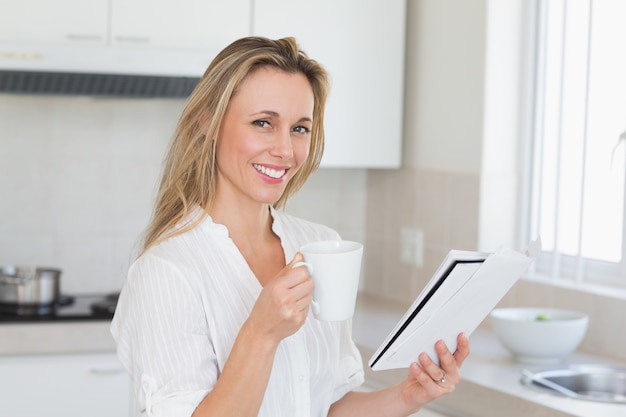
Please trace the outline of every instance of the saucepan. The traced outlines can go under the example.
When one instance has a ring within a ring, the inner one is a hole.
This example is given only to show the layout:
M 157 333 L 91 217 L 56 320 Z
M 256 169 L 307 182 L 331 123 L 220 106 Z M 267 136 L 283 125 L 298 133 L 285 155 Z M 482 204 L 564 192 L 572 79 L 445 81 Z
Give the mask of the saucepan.
M 46 306 L 56 304 L 59 300 L 61 270 L 56 268 L 16 266 L 5 266 L 0 268 L 0 304 L 4 305 L 23 306 Z

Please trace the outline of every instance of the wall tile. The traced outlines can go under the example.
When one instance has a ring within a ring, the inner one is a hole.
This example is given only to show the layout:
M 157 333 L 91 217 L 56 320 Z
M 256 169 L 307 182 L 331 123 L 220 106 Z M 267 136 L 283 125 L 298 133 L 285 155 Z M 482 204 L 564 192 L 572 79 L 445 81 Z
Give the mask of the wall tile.
M 478 208 L 478 180 L 476 175 L 454 174 L 421 170 L 405 166 L 401 170 L 387 171 L 371 171 L 368 176 L 367 225 L 367 244 L 384 244 L 381 252 L 372 255 L 372 259 L 367 259 L 370 264 L 383 265 L 384 275 L 375 279 L 367 276 L 364 291 L 376 295 L 404 303 L 411 303 L 425 285 L 450 249 L 455 248 L 462 249 L 475 248 L 477 239 L 477 228 L 475 224 Z M 402 264 L 400 258 L 400 237 L 402 228 L 418 229 L 424 231 L 424 263 L 422 267 L 411 266 Z M 370 266 L 364 273 L 369 274 Z M 382 289 L 379 280 L 383 282 Z
M 446 173 L 427 171 L 420 171 L 420 175 L 417 176 L 418 199 L 417 204 L 420 215 L 419 224 L 423 229 L 426 243 L 431 247 L 450 247 L 450 243 L 448 240 L 448 226 L 450 206 L 447 200 L 448 194 L 446 191 Z
M 128 256 L 120 253 L 130 249 L 136 237 L 145 226 L 149 217 L 162 160 L 183 103 L 176 100 L 117 100 L 76 97 L 45 97 L 1 95 L 0 100 L 0 151 L 3 162 L 0 166 L 0 188 L 4 196 L 0 201 L 0 264 L 29 264 L 55 266 L 63 269 L 62 288 L 67 293 L 112 291 L 121 288 L 120 272 L 128 267 Z
M 447 184 L 446 189 L 447 195 L 446 199 L 450 212 L 447 224 L 448 237 L 446 239 L 454 249 L 472 250 L 477 250 L 478 224 L 480 202 L 479 181 L 479 177 L 475 175 L 451 174 L 447 176 Z M 499 248 L 493 248 L 494 251 Z

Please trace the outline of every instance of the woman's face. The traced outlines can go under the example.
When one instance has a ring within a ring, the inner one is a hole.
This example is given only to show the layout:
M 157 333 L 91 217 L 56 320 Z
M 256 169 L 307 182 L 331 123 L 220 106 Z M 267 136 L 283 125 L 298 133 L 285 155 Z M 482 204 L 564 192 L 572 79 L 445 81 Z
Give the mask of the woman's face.
M 314 100 L 313 91 L 306 77 L 302 73 L 289 74 L 271 67 L 263 67 L 250 74 L 243 82 L 231 100 L 224 117 L 217 142 L 217 203 L 229 201 L 245 205 L 246 201 L 269 204 L 276 202 L 283 193 L 288 182 L 296 173 L 308 156 L 311 135 Z

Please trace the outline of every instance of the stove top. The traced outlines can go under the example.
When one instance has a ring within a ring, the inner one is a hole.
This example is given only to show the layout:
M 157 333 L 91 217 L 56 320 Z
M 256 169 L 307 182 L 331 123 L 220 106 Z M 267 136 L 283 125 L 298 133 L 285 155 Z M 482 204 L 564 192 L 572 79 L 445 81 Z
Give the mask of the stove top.
M 69 296 L 62 296 L 60 303 L 52 308 L 47 308 L 43 311 L 38 311 L 36 307 L 30 310 L 21 308 L 19 311 L 11 308 L 11 306 L 4 306 L 0 311 L 0 323 L 50 322 L 69 321 L 111 320 L 117 303 L 118 293 L 112 294 L 85 294 Z

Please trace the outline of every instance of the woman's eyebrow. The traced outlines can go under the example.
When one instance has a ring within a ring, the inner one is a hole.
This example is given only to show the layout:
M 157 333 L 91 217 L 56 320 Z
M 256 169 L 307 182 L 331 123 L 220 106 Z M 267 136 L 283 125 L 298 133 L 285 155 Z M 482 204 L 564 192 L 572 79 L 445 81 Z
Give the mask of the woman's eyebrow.
M 279 115 L 279 113 L 275 111 L 267 110 L 264 110 L 256 112 L 253 114 L 264 114 L 273 117 L 278 117 Z
M 263 111 L 254 112 L 253 114 L 254 116 L 259 115 L 265 115 L 273 117 L 279 117 L 280 115 L 278 112 L 270 110 L 261 110 Z M 297 122 L 297 123 L 306 122 L 312 123 L 312 118 L 307 116 L 302 116 Z

